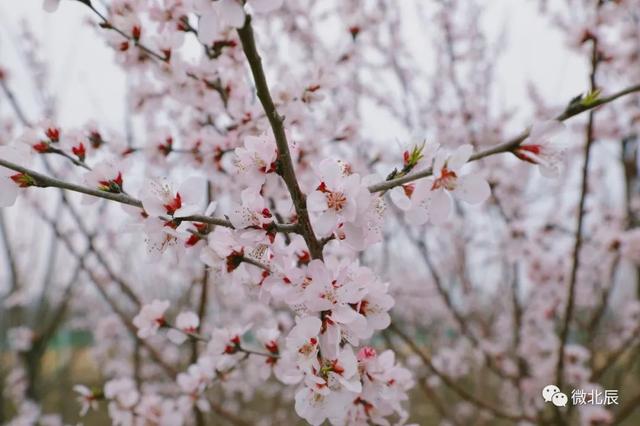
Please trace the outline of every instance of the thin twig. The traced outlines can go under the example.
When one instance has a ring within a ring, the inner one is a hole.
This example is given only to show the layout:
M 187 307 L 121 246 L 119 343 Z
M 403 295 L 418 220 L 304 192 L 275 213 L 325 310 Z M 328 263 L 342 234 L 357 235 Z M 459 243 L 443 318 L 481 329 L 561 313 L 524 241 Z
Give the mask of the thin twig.
M 575 303 L 575 289 L 577 281 L 577 275 L 580 263 L 580 257 L 583 240 L 582 234 L 585 214 L 585 205 L 588 192 L 588 177 L 591 155 L 591 150 L 594 140 L 594 119 L 595 111 L 591 110 L 589 114 L 586 130 L 586 140 L 584 150 L 584 162 L 582 170 L 581 180 L 580 197 L 578 205 L 578 210 L 577 225 L 575 233 L 575 240 L 572 259 L 573 261 L 569 282 L 567 300 L 559 337 L 560 343 L 559 351 L 556 368 L 555 384 L 561 389 L 564 382 L 563 372 L 565 347 L 568 336 Z M 597 39 L 594 39 L 592 45 L 591 76 L 590 74 L 591 92 L 593 93 L 597 90 L 596 77 L 598 66 L 598 46 Z
M 42 188 L 58 188 L 67 190 L 109 200 L 143 209 L 143 205 L 141 201 L 129 195 L 122 193 L 113 193 L 89 188 L 57 179 L 37 172 L 31 169 L 26 168 L 0 158 L 0 166 L 22 173 L 32 178 L 34 182 L 34 186 Z M 191 215 L 189 216 L 172 218 L 172 220 L 181 221 L 198 222 L 221 226 L 230 228 L 234 228 L 230 221 L 226 219 L 219 218 L 202 215 Z M 298 233 L 300 230 L 300 226 L 294 223 L 282 224 L 273 222 L 272 226 L 278 232 Z
M 614 101 L 619 98 L 636 92 L 640 92 L 640 83 L 615 93 L 609 96 L 601 98 L 587 105 L 578 104 L 567 109 L 555 118 L 557 121 L 563 121 L 587 111 L 591 110 Z M 527 139 L 530 133 L 529 129 L 506 142 L 495 145 L 485 150 L 478 152 L 470 157 L 470 161 L 475 161 L 490 156 L 498 154 L 511 152 Z M 369 186 L 369 191 L 373 193 L 389 190 L 397 186 L 409 183 L 419 179 L 431 176 L 434 172 L 430 167 L 426 170 L 398 178 L 382 182 Z

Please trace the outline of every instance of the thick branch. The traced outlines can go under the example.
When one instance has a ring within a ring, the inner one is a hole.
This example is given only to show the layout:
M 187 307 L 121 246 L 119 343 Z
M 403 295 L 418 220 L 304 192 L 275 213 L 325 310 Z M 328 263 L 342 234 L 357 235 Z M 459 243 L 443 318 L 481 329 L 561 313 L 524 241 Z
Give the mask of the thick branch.
M 271 96 L 259 53 L 258 53 L 251 23 L 251 16 L 247 15 L 244 26 L 237 31 L 251 69 L 256 88 L 256 92 L 271 126 L 278 150 L 278 165 L 283 179 L 291 196 L 301 228 L 301 232 L 313 258 L 322 259 L 322 246 L 316 238 L 311 225 L 306 205 L 306 198 L 299 186 L 296 176 L 283 123 L 285 118 L 279 114 Z

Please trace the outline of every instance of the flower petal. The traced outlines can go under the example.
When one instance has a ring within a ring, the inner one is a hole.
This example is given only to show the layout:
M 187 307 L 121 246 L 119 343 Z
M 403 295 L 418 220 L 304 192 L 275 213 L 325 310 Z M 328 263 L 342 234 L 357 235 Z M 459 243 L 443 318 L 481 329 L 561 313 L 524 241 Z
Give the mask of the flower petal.
M 458 178 L 458 185 L 453 193 L 462 200 L 470 204 L 478 204 L 483 202 L 490 196 L 491 192 L 490 187 L 486 180 L 483 177 L 475 175 L 468 175 Z
M 266 13 L 280 8 L 283 4 L 283 0 L 249 0 L 249 4 L 255 13 Z
M 217 13 L 213 9 L 200 16 L 198 27 L 198 38 L 201 43 L 205 45 L 210 46 L 213 44 L 220 31 L 219 18 Z
M 457 148 L 453 153 L 449 159 L 448 164 L 448 169 L 452 171 L 457 171 L 466 163 L 467 163 L 473 152 L 473 146 L 469 144 L 465 144 Z
M 44 0 L 43 5 L 43 9 L 47 12 L 51 13 L 55 12 L 58 8 L 59 4 L 59 0 Z
M 394 188 L 390 192 L 390 197 L 394 204 L 399 208 L 404 211 L 410 210 L 411 204 L 411 199 L 407 196 L 403 187 L 399 186 Z
M 429 219 L 435 226 L 443 223 L 448 219 L 452 209 L 452 201 L 450 196 L 445 190 L 440 189 L 432 191 L 432 195 L 428 198 L 427 210 L 429 214 Z
M 236 28 L 240 28 L 244 25 L 245 17 L 244 10 L 241 4 L 234 0 L 220 0 L 219 9 L 220 15 L 220 19 L 228 25 Z

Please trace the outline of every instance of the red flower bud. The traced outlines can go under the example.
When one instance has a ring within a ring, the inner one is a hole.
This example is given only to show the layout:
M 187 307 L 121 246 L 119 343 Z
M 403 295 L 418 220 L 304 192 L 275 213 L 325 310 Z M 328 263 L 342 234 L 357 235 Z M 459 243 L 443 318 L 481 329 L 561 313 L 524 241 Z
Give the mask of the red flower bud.
M 37 144 L 33 145 L 33 149 L 37 152 L 42 154 L 43 153 L 51 152 L 50 151 L 50 146 L 48 142 L 42 141 Z
M 136 26 L 133 27 L 132 32 L 132 36 L 135 41 L 137 41 L 140 39 L 141 35 L 141 31 L 142 31 L 141 27 L 136 25 Z
M 35 180 L 30 176 L 27 174 L 23 173 L 19 173 L 11 176 L 10 177 L 19 187 L 24 188 L 28 187 L 33 186 L 36 184 Z
M 48 128 L 45 132 L 46 136 L 52 141 L 50 142 L 58 142 L 59 140 L 60 134 L 60 130 L 57 128 Z
M 72 150 L 73 154 L 77 156 L 80 161 L 84 161 L 86 156 L 86 151 L 85 147 L 83 143 L 80 143 L 79 145 L 72 147 Z

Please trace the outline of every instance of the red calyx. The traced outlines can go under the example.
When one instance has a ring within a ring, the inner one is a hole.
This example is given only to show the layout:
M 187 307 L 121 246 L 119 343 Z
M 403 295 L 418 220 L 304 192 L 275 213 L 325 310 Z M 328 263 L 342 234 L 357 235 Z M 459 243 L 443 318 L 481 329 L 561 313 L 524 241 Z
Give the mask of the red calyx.
M 415 189 L 415 185 L 413 184 L 405 184 L 407 185 L 402 185 L 402 189 L 404 190 L 405 195 L 410 199 Z
M 540 154 L 542 147 L 536 144 L 534 145 L 522 145 L 514 150 L 514 154 L 518 158 L 524 161 L 535 164 L 536 162 L 527 155 L 527 153 L 531 153 L 536 155 Z
M 320 185 L 315 189 L 318 191 L 325 193 L 330 192 L 327 187 L 325 182 L 324 181 L 320 183 Z
M 137 41 L 140 39 L 142 30 L 140 26 L 137 25 L 133 27 L 132 32 L 132 36 L 135 41 Z
M 354 25 L 349 28 L 349 32 L 354 41 L 357 37 L 361 30 L 362 29 L 358 26 Z
M 354 404 L 358 404 L 363 405 L 365 412 L 365 414 L 369 415 L 373 409 L 375 407 L 371 403 L 359 397 L 358 397 L 354 400 Z
M 197 235 L 193 234 L 192 234 L 186 242 L 185 245 L 189 247 L 195 246 L 201 239 L 201 237 Z
M 72 147 L 72 150 L 73 154 L 77 156 L 80 161 L 84 161 L 86 156 L 86 151 L 85 147 L 83 143 L 80 143 L 79 145 Z
M 172 151 L 173 139 L 170 137 L 166 139 L 164 144 L 160 144 L 158 145 L 158 149 L 164 156 L 168 156 Z
M 121 188 L 123 187 L 123 179 L 122 174 L 123 173 L 119 172 L 115 179 L 112 181 L 115 183 Z
M 32 177 L 27 174 L 22 173 L 18 173 L 11 176 L 10 177 L 19 187 L 24 188 L 29 187 L 35 185 L 35 182 Z
M 310 254 L 308 251 L 304 251 L 303 253 L 299 254 L 297 254 L 298 259 L 298 263 L 302 265 L 305 265 L 309 263 L 311 259 Z
M 341 365 L 339 365 L 337 360 L 333 360 L 332 362 L 332 366 L 331 367 L 333 372 L 340 374 L 344 373 L 345 370 L 344 369 Z
M 271 353 L 274 354 L 278 354 L 279 351 L 277 342 L 272 340 L 265 344 L 265 348 Z
M 116 193 L 121 193 L 123 188 L 123 180 L 122 173 L 119 172 L 115 179 L 109 180 L 99 181 L 100 189 L 107 192 Z
M 182 202 L 181 197 L 179 193 L 177 193 L 173 200 L 169 203 L 163 206 L 166 210 L 168 215 L 174 215 L 176 211 L 182 207 Z
M 41 153 L 45 153 L 50 152 L 50 146 L 48 142 L 42 141 L 37 144 L 33 145 L 33 148 L 36 152 Z
M 224 353 L 231 354 L 233 354 L 237 352 L 240 348 L 240 337 L 238 336 L 234 336 L 230 341 L 231 344 L 228 344 L 225 348 Z
M 231 254 L 226 257 L 226 264 L 227 272 L 229 273 L 236 269 L 236 268 L 242 263 L 244 255 L 244 251 L 242 248 L 239 252 L 234 250 Z
M 102 138 L 101 134 L 97 131 L 91 131 L 89 135 L 89 141 L 90 141 L 93 148 L 96 149 L 98 148 L 102 145 L 104 141 Z
M 48 128 L 45 132 L 46 136 L 50 139 L 51 142 L 57 142 L 59 141 L 60 133 L 59 129 L 55 128 Z

